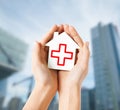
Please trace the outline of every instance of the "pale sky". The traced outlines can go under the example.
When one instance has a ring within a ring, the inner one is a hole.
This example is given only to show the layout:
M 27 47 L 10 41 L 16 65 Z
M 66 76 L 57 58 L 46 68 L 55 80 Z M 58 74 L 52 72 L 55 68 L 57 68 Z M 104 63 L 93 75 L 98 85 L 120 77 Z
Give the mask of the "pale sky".
M 106 24 L 107 23 L 112 22 L 117 25 L 120 25 L 120 18 L 119 14 L 120 2 L 119 0 L 68 0 L 70 1 L 64 0 L 33 0 L 0 0 L 0 27 L 1 27 L 9 31 L 15 35 L 21 38 L 23 38 L 29 43 L 34 41 L 37 39 L 39 40 L 49 29 L 52 25 L 57 24 L 69 24 L 75 26 L 80 34 L 83 38 L 88 40 L 90 36 L 90 31 L 91 27 L 95 26 L 100 21 Z
M 50 27 L 55 24 L 69 24 L 75 26 L 75 27 L 81 36 L 85 41 L 90 41 L 90 29 L 98 24 L 98 22 L 102 22 L 104 24 L 111 22 L 118 26 L 118 30 L 119 29 L 120 23 L 120 17 L 119 13 L 120 7 L 120 0 L 0 0 L 0 27 L 8 31 L 17 37 L 24 40 L 32 47 L 34 43 L 36 40 L 40 40 L 44 34 L 48 31 Z M 86 79 L 83 85 L 90 88 L 94 87 L 94 83 L 93 78 L 94 80 L 93 74 L 92 61 L 90 61 L 90 67 L 89 74 Z M 24 73 L 31 73 L 30 66 L 31 54 L 31 50 L 30 48 L 29 54 L 30 54 L 27 60 L 26 66 L 23 72 Z M 24 78 L 24 74 L 20 74 L 22 75 L 20 76 Z

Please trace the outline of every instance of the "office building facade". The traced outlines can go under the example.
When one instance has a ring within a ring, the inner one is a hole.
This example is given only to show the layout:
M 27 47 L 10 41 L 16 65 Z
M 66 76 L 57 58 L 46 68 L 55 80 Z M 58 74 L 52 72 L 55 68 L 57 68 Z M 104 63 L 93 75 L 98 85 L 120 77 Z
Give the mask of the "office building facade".
M 9 101 L 8 105 L 7 110 L 22 110 L 22 109 L 24 105 L 24 104 L 20 98 L 18 97 L 14 97 Z
M 6 97 L 7 85 L 7 79 L 5 79 L 14 73 L 21 70 L 25 59 L 26 57 L 27 50 L 28 46 L 26 43 L 10 34 L 10 33 L 7 32 L 2 29 L 0 29 L 0 109 L 2 110 L 3 105 L 5 97 Z
M 89 96 L 90 102 L 89 100 L 90 104 L 90 110 L 96 110 L 95 107 L 95 88 L 93 88 L 89 90 Z
M 86 88 L 82 88 L 81 91 L 81 110 L 90 110 L 90 103 L 89 90 Z
M 119 76 L 119 72 L 118 65 L 119 67 L 117 60 L 118 62 L 118 55 L 116 47 L 115 37 L 119 37 L 117 35 L 116 27 L 112 24 L 104 25 L 103 26 L 100 22 L 96 27 L 92 28 L 91 33 L 92 42 L 93 52 L 93 62 L 94 68 L 95 82 L 96 88 L 95 93 L 95 97 L 96 105 L 95 103 L 96 109 L 97 110 L 120 110 L 119 106 L 120 104 L 120 97 Z
M 8 76 L 17 71 L 21 70 L 24 61 L 26 56 L 28 45 L 26 43 L 19 39 L 15 37 L 9 33 L 1 29 L 0 30 L 0 79 L 2 79 Z

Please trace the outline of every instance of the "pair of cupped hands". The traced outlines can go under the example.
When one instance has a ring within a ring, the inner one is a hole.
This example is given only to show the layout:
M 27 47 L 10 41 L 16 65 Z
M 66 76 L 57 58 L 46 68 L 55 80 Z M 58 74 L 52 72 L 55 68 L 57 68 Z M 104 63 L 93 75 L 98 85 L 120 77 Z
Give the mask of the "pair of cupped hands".
M 35 85 L 33 90 L 24 107 L 23 106 L 23 110 L 47 110 L 48 107 L 52 99 L 57 91 L 58 91 L 59 95 L 59 110 L 80 110 L 81 104 L 80 105 L 81 100 L 80 97 L 81 91 L 81 86 L 82 82 L 87 74 L 88 70 L 89 56 L 90 56 L 89 47 L 89 43 L 87 42 L 83 42 L 83 41 L 73 26 L 67 25 L 59 25 L 61 26 L 54 25 L 50 30 L 43 38 L 41 41 L 37 42 L 33 51 L 32 62 L 32 69 L 35 80 Z M 58 32 L 60 33 L 65 32 L 79 45 L 80 49 L 76 51 L 75 65 L 74 66 L 70 71 L 61 70 L 57 70 L 49 69 L 47 63 L 48 58 L 48 54 L 49 48 L 45 46 L 47 42 L 49 42 L 53 37 L 54 32 Z
M 80 36 L 77 32 L 73 26 L 67 25 L 58 25 L 60 26 L 54 25 L 50 30 L 43 38 L 41 41 L 37 42 L 36 43 L 33 53 L 32 60 L 32 69 L 35 80 L 35 84 L 39 86 L 39 87 L 44 86 L 48 86 L 51 90 L 51 91 L 55 92 L 58 90 L 59 94 L 64 88 L 67 88 L 76 85 L 80 87 L 81 87 L 82 82 L 87 74 L 88 70 L 89 56 L 90 56 L 89 47 L 89 43 L 87 42 L 83 42 L 83 41 Z M 73 68 L 69 71 L 61 70 L 57 70 L 49 69 L 47 64 L 48 56 L 48 47 L 45 46 L 47 42 L 49 42 L 53 37 L 54 32 L 58 32 L 60 33 L 65 32 L 79 45 L 80 49 L 76 51 L 78 52 L 76 54 L 75 64 Z

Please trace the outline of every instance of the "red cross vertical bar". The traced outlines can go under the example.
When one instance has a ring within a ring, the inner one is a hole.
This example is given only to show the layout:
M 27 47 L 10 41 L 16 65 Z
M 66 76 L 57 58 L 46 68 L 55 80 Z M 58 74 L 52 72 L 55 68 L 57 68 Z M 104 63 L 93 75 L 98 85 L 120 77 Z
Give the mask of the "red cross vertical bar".
M 51 58 L 57 58 L 57 65 L 60 66 L 64 66 L 65 64 L 65 62 L 68 58 L 68 60 L 72 60 L 73 58 L 73 52 L 69 52 L 65 49 L 67 49 L 67 44 L 59 44 L 59 49 L 57 50 L 51 50 Z

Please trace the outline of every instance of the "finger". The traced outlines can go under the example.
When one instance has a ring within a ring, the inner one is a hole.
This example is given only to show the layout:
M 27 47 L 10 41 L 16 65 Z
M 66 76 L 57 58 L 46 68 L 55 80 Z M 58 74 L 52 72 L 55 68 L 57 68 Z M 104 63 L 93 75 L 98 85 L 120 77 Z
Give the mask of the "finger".
M 69 36 L 69 25 L 68 24 L 64 24 L 63 26 L 64 32 L 66 32 Z
M 77 44 L 81 47 L 83 46 L 83 41 L 73 26 L 69 26 L 69 33 L 70 35 Z
M 53 38 L 54 31 L 55 33 L 58 29 L 58 26 L 56 25 L 54 25 L 50 30 L 41 41 L 42 45 L 44 45 Z
M 78 49 L 77 58 L 77 62 L 76 62 L 78 65 L 81 61 L 83 52 L 83 48 L 82 47 L 79 51 Z
M 58 29 L 59 34 L 65 31 L 64 30 L 64 29 L 62 24 L 61 24 Z
M 90 53 L 89 50 L 89 46 L 88 48 L 89 43 L 87 41 L 85 44 L 84 42 L 82 57 L 81 55 L 81 60 L 79 60 L 79 64 L 82 64 L 83 69 L 87 69 L 89 62 Z
M 83 75 L 82 73 L 80 83 L 83 81 L 88 72 L 89 60 L 90 56 L 89 47 L 88 48 L 89 44 L 90 43 L 86 42 L 84 47 L 83 52 L 81 63 L 81 65 L 84 67 L 81 67 L 81 68 L 83 72 Z
M 36 63 L 37 64 L 41 64 L 39 63 L 43 64 L 46 64 L 47 62 L 47 47 L 43 46 L 42 45 L 40 42 L 36 42 L 36 43 L 33 53 L 33 57 L 34 61 L 32 61 Z M 46 51 L 46 52 L 45 53 L 45 51 Z
M 75 66 L 75 68 L 79 71 L 77 72 L 81 74 L 77 75 L 79 76 L 79 79 L 80 83 L 81 83 L 87 74 L 88 72 L 89 56 L 90 53 L 89 52 L 88 43 L 87 42 L 85 43 L 84 44 L 80 51 L 79 52 L 78 56 L 78 60 Z
M 33 64 L 34 62 L 38 62 L 40 59 L 40 55 L 41 51 L 40 53 L 41 49 L 41 46 L 39 42 L 35 42 L 35 46 L 33 51 L 32 60 Z

